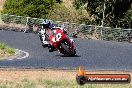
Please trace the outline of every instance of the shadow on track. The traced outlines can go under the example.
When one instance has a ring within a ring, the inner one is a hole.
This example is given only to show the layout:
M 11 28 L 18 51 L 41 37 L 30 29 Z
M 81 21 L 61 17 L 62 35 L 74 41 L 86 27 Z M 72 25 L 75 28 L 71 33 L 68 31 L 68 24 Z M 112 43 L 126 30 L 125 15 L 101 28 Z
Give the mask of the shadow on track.
M 82 57 L 78 55 L 73 56 L 63 55 L 57 55 L 55 56 L 64 57 Z

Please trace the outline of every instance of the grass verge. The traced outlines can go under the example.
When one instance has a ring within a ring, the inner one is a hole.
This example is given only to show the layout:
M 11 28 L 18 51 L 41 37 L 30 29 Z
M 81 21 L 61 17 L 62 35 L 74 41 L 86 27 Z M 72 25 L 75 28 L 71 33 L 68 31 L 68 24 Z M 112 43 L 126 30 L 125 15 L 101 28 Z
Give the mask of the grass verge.
M 132 88 L 132 83 L 124 84 L 86 84 L 83 86 L 78 85 L 76 82 L 76 77 L 75 79 L 76 73 L 77 72 L 72 72 L 57 70 L 40 71 L 34 71 L 36 70 L 30 71 L 9 71 L 11 70 L 3 71 L 1 69 L 0 74 L 0 88 Z M 131 76 L 132 72 L 119 72 L 115 71 L 111 72 L 107 71 L 108 72 L 88 72 L 88 74 L 100 74 L 98 73 L 105 74 L 116 73 L 116 74 L 120 73 L 118 74 L 130 74 Z
M 7 45 L 3 43 L 0 43 L 0 58 L 8 57 L 14 55 L 15 53 L 15 49 L 10 47 Z

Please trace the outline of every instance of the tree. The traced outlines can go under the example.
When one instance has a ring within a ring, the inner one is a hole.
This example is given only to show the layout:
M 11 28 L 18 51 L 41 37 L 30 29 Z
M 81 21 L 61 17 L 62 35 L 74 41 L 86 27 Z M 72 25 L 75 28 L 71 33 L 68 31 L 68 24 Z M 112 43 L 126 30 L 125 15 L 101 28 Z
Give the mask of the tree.
M 53 6 L 56 2 L 56 0 L 5 0 L 5 1 L 3 9 L 3 13 L 12 14 L 24 16 L 27 16 L 39 18 L 46 18 L 51 11 Z
M 131 10 L 132 8 L 131 7 L 132 1 L 130 0 L 74 0 L 74 6 L 77 10 L 78 9 L 83 5 L 87 3 L 87 12 L 90 13 L 91 17 L 95 18 L 94 19 L 94 20 L 90 22 L 93 23 L 97 25 L 101 25 L 101 21 L 103 17 L 103 8 L 104 2 L 106 6 L 105 11 L 105 17 L 104 24 L 105 22 L 104 26 L 106 26 L 117 27 L 115 26 L 126 27 L 121 25 L 126 24 L 126 21 L 129 26 L 130 24 L 131 26 L 131 22 L 129 21 L 128 23 L 127 20 L 129 20 L 130 17 L 131 19 L 131 13 L 132 15 Z
M 84 5 L 87 1 L 88 0 L 75 0 L 73 1 L 73 5 L 76 9 L 80 9 L 80 7 Z
M 59 3 L 61 3 L 63 1 L 61 0 L 55 0 Z
M 129 9 L 130 10 L 126 10 L 128 11 L 124 14 L 124 16 L 119 22 L 119 27 L 121 24 L 122 27 L 127 28 L 132 28 L 132 3 L 131 6 Z
M 114 27 L 118 26 L 118 23 L 120 19 L 124 17 L 124 15 L 130 7 L 131 3 L 131 1 L 129 0 L 101 0 L 103 1 L 95 0 L 88 0 L 87 9 L 87 11 L 89 11 L 91 15 L 95 15 L 96 17 L 96 24 L 102 25 L 101 24 L 101 20 L 103 17 L 102 18 L 103 14 L 102 16 L 103 12 L 103 4 L 104 2 L 106 6 L 105 11 L 105 26 L 109 26 Z

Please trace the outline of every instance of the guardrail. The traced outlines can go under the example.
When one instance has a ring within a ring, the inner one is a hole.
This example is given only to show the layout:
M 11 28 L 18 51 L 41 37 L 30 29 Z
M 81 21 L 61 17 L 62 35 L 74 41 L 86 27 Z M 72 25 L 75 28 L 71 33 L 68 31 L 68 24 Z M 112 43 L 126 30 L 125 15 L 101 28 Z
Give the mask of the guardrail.
M 132 29 L 126 29 L 118 28 L 104 27 L 100 26 L 92 25 L 81 24 L 73 23 L 58 21 L 49 20 L 50 22 L 58 24 L 58 26 L 64 25 L 64 26 L 70 34 L 71 33 L 77 34 L 78 37 L 86 38 L 91 39 L 101 40 L 112 41 L 118 41 L 122 42 L 124 41 L 128 42 L 132 42 Z M 35 18 L 20 16 L 18 16 L 6 14 L 1 14 L 1 21 L 3 24 L 8 26 L 13 24 L 13 26 L 19 27 L 23 29 L 23 33 L 24 32 L 30 31 L 28 32 L 36 31 L 38 26 L 39 26 L 39 24 L 45 19 Z

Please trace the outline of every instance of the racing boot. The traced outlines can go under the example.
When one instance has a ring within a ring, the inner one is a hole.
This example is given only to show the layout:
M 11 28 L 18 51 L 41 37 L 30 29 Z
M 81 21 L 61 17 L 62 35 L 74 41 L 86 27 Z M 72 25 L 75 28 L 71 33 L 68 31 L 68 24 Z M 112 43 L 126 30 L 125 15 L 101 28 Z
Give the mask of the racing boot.
M 48 46 L 49 52 L 51 52 L 55 51 L 55 49 L 50 43 Z

